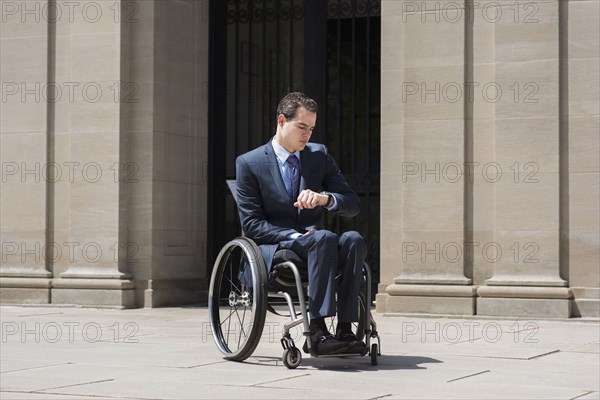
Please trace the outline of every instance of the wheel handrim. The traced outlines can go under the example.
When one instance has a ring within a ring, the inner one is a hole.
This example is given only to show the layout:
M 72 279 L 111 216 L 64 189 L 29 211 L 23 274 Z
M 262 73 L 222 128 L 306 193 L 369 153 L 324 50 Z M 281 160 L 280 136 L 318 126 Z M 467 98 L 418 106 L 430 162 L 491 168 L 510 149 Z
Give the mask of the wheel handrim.
M 252 332 L 256 329 L 253 325 L 258 313 L 257 306 L 259 302 L 258 293 L 253 288 L 261 285 L 254 273 L 249 273 L 252 277 L 252 288 L 239 280 L 239 272 L 242 265 L 246 268 L 252 268 L 243 247 L 230 242 L 222 251 L 218 259 L 219 263 L 213 272 L 209 294 L 211 326 L 217 345 L 221 352 L 229 356 L 234 357 L 245 351 L 250 347 L 256 347 L 251 342 L 253 338 Z

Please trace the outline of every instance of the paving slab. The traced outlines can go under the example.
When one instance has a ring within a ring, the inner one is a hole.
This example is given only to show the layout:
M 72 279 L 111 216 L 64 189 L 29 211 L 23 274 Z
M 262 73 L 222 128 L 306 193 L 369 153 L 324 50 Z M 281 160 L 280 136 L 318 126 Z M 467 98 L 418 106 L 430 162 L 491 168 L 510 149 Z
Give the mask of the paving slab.
M 375 315 L 382 342 L 382 355 L 377 366 L 372 366 L 368 357 L 340 358 L 312 358 L 306 354 L 298 369 L 289 370 L 282 364 L 281 330 L 287 319 L 269 314 L 261 339 L 253 355 L 243 362 L 225 361 L 214 343 L 210 329 L 207 309 L 199 307 L 121 310 L 68 307 L 0 307 L 2 330 L 0 358 L 0 399 L 7 399 L 260 399 L 318 399 L 322 398 L 403 399 L 598 399 L 600 391 L 600 336 L 599 321 L 450 318 Z M 291 331 L 299 347 L 303 342 L 302 332 L 298 329 Z

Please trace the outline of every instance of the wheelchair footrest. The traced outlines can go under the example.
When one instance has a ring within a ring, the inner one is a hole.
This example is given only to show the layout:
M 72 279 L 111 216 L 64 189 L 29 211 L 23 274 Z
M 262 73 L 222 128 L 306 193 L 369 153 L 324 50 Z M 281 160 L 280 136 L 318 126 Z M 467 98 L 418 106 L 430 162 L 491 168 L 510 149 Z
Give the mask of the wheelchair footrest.
M 347 353 L 325 354 L 320 354 L 312 352 L 310 352 L 311 357 L 316 358 L 331 358 L 335 357 L 339 358 L 360 357 L 362 357 L 368 354 L 368 350 L 367 352 L 357 353 Z
M 349 357 L 360 356 L 364 356 L 368 354 L 368 349 L 366 348 L 361 352 L 344 352 L 328 354 L 320 354 L 316 352 L 311 348 L 308 353 L 313 357 L 317 358 L 322 357 Z

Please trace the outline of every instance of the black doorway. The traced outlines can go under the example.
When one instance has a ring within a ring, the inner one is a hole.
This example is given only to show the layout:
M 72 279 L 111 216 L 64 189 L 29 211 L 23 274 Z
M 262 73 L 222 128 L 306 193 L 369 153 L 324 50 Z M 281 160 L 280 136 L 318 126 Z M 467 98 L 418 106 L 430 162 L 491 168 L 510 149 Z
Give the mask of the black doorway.
M 380 39 L 381 25 L 380 0 L 211 0 L 210 6 L 209 160 L 208 227 L 207 263 L 211 268 L 218 251 L 226 242 L 239 235 L 240 228 L 234 201 L 225 184 L 225 179 L 235 179 L 235 158 L 240 154 L 267 142 L 275 133 L 275 110 L 280 97 L 291 91 L 302 91 L 319 102 L 317 125 L 311 140 L 326 144 L 349 183 L 360 197 L 362 212 L 357 218 L 347 219 L 330 216 L 327 224 L 336 232 L 353 229 L 362 233 L 369 245 L 368 262 L 373 271 L 374 293 L 379 279 L 380 174 Z

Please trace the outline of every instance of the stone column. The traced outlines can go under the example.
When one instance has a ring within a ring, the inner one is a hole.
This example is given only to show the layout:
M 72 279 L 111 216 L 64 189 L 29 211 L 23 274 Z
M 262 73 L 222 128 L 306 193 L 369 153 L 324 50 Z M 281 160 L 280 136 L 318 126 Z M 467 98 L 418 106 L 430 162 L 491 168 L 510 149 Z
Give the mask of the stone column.
M 52 210 L 46 206 L 51 193 L 47 167 L 53 156 L 48 150 L 49 143 L 53 140 L 48 102 L 44 99 L 48 96 L 49 71 L 48 66 L 49 53 L 48 24 L 42 17 L 41 10 L 48 5 L 47 1 L 1 3 L 3 20 L 0 24 L 0 80 L 1 84 L 0 141 L 0 163 L 1 167 L 0 200 L 0 301 L 7 303 L 48 303 L 50 299 L 50 286 L 53 268 L 46 259 L 54 247 L 52 238 L 46 234 L 52 229 Z
M 60 183 L 68 181 L 68 185 L 56 185 L 57 211 L 69 224 L 62 223 L 57 226 L 56 236 L 62 238 L 70 251 L 57 266 L 58 277 L 53 281 L 52 302 L 59 303 L 127 307 L 134 306 L 133 285 L 127 266 L 131 250 L 128 234 L 128 191 L 130 183 L 129 173 L 136 168 L 130 164 L 129 155 L 128 107 L 124 100 L 128 94 L 129 26 L 124 13 L 129 6 L 118 2 L 90 2 L 78 3 L 72 9 L 72 19 L 64 15 L 56 23 L 56 80 L 60 83 L 72 82 L 73 99 L 61 99 L 56 108 L 57 147 L 56 155 L 60 165 L 72 166 L 71 174 L 64 174 Z M 56 6 L 63 11 L 68 10 L 69 2 L 58 2 Z
M 560 102 L 561 90 L 559 48 L 560 15 L 558 0 L 516 5 L 496 3 L 486 16 L 494 25 L 495 71 L 495 83 L 498 90 L 494 100 L 495 109 L 494 166 L 485 177 L 494 183 L 494 230 L 493 247 L 485 256 L 494 263 L 494 273 L 478 291 L 477 313 L 481 315 L 502 315 L 566 317 L 570 315 L 570 291 L 560 273 L 560 136 Z
M 600 55 L 599 42 L 600 30 L 598 19 L 600 12 L 600 1 L 595 1 L 571 1 L 562 9 L 568 20 L 568 30 L 564 36 L 568 62 L 564 67 L 568 72 L 568 105 L 563 107 L 563 113 L 568 114 L 563 120 L 563 129 L 568 129 L 568 141 L 563 141 L 563 162 L 560 168 L 568 168 L 568 173 L 562 183 L 565 188 L 561 200 L 568 212 L 563 220 L 561 232 L 563 242 L 561 260 L 574 294 L 573 316 L 600 318 L 600 275 L 598 271 L 600 242 L 599 238 L 600 216 L 599 136 L 600 128 L 599 117 L 600 77 Z
M 466 215 L 465 210 L 465 145 L 469 129 L 465 106 L 465 61 L 467 56 L 465 42 L 465 10 L 462 2 L 418 2 L 382 1 L 382 166 L 382 261 L 382 286 L 386 285 L 385 294 L 380 294 L 377 299 L 378 310 L 389 312 L 413 312 L 469 315 L 474 313 L 475 293 L 470 277 L 465 276 L 466 257 L 465 234 Z
M 153 307 L 204 302 L 207 297 L 206 230 L 208 111 L 208 0 L 191 0 L 172 2 L 138 0 L 141 22 L 132 25 L 131 66 L 132 79 L 139 87 L 138 102 L 130 105 L 131 158 L 139 168 L 138 182 L 129 186 L 130 198 L 129 233 L 131 242 L 140 246 L 134 262 L 129 264 L 136 284 L 136 301 L 140 306 Z

